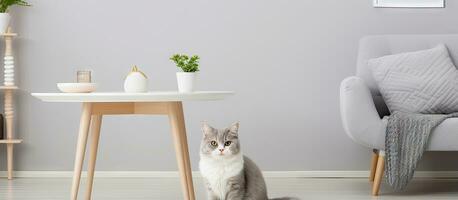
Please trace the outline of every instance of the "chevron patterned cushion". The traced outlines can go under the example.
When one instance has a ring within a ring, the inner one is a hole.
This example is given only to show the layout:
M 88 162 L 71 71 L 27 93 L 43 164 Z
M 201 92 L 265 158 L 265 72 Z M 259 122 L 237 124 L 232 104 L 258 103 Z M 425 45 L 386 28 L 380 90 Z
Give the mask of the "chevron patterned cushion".
M 385 56 L 369 60 L 368 63 L 380 91 L 390 111 L 399 111 L 415 113 L 421 113 L 438 114 L 449 113 L 458 111 L 458 71 L 452 61 L 444 44 L 441 44 L 433 48 L 425 50 Z

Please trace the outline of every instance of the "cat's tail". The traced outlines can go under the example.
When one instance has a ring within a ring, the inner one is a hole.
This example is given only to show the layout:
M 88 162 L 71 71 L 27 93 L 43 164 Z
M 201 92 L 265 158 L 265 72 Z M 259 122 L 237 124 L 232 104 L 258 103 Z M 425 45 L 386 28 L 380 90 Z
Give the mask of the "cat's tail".
M 280 198 L 273 198 L 268 200 L 301 200 L 299 198 L 293 197 L 282 197 Z

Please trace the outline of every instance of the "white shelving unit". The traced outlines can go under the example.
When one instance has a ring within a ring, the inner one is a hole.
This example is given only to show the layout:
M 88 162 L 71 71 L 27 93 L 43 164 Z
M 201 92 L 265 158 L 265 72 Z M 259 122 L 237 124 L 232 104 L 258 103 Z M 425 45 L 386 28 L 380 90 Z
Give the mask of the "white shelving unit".
M 23 141 L 20 139 L 15 139 L 14 134 L 14 91 L 20 89 L 15 85 L 14 76 L 14 59 L 12 47 L 12 39 L 18 35 L 12 32 L 11 26 L 9 27 L 6 33 L 0 35 L 4 38 L 5 44 L 4 69 L 4 85 L 0 86 L 0 90 L 3 91 L 4 97 L 4 116 L 6 128 L 6 138 L 1 140 L 0 139 L 0 144 L 6 144 L 7 148 L 7 168 L 8 172 L 7 176 L 10 181 L 13 177 L 13 150 L 14 144 L 18 144 Z

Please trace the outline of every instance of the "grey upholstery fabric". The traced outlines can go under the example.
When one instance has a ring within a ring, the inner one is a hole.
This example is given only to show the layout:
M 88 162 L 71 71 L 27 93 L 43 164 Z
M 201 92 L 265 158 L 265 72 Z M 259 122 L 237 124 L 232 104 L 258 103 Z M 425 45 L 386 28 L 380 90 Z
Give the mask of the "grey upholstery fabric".
M 422 114 L 408 113 L 397 111 L 393 111 L 389 117 L 386 133 L 385 146 L 386 159 L 385 166 L 385 174 L 387 179 L 387 183 L 396 190 L 403 190 L 412 179 L 417 166 L 421 159 L 423 154 L 426 150 L 430 135 L 436 126 L 448 118 L 457 117 L 458 113 L 453 113 L 448 115 L 428 114 Z
M 399 53 L 416 51 L 433 48 L 439 44 L 445 44 L 447 47 L 451 58 L 455 64 L 458 59 L 458 35 L 378 35 L 374 36 L 366 36 L 360 40 L 359 45 L 356 76 L 361 77 L 369 88 L 373 96 L 376 108 L 381 116 L 384 116 L 390 114 L 383 100 L 381 100 L 381 94 L 378 90 L 376 83 L 368 66 L 368 60 L 370 59 Z
M 381 94 L 390 111 L 400 111 L 409 113 L 440 114 L 445 114 L 458 111 L 458 71 L 449 56 L 446 46 L 441 44 L 431 49 L 397 54 L 385 56 L 378 58 L 370 59 L 368 63 Z
M 387 55 L 433 48 L 438 44 L 445 44 L 449 51 L 450 56 L 455 64 L 458 58 L 458 35 L 381 35 L 379 36 L 367 36 L 360 40 L 357 65 L 357 75 L 344 79 L 341 84 L 340 91 L 340 100 L 341 118 L 345 132 L 356 142 L 370 148 L 383 150 L 385 142 L 385 132 L 387 124 L 386 118 L 383 119 L 379 116 L 384 116 L 389 114 L 388 110 L 382 99 L 367 63 L 369 59 L 376 58 Z M 458 130 L 458 118 L 450 118 L 438 125 L 431 134 L 429 142 L 427 146 L 427 151 L 458 151 L 458 135 L 455 130 Z
M 385 150 L 385 141 L 387 122 L 386 117 L 382 119 L 379 116 L 376 110 L 374 102 L 369 88 L 363 79 L 359 77 L 354 76 L 346 78 L 342 81 L 340 89 L 340 101 L 341 117 L 344 129 L 348 136 L 357 143 L 372 149 L 376 149 Z M 435 128 L 431 134 L 429 140 L 427 147 L 427 151 L 458 151 L 458 135 L 456 130 L 458 130 L 458 118 L 449 118 L 444 121 Z
M 386 119 L 381 119 L 376 110 L 371 93 L 369 89 L 361 78 L 354 76 L 343 79 L 340 88 L 340 106 L 341 118 L 344 130 L 351 139 L 361 145 L 371 148 L 380 149 L 384 149 L 385 133 L 387 123 Z

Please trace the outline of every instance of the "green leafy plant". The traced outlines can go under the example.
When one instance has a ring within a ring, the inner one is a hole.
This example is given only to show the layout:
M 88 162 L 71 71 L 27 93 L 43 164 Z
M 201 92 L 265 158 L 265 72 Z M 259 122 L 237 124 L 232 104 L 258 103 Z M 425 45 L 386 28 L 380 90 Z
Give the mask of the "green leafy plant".
M 176 66 L 182 69 L 184 73 L 185 72 L 195 72 L 199 71 L 199 61 L 200 57 L 196 55 L 194 55 L 190 57 L 184 54 L 175 54 L 169 59 L 172 60 L 174 63 L 175 61 Z
M 30 6 L 32 5 L 23 0 L 0 0 L 0 13 L 4 13 L 8 12 L 8 8 L 11 6 L 15 5 L 24 6 Z

